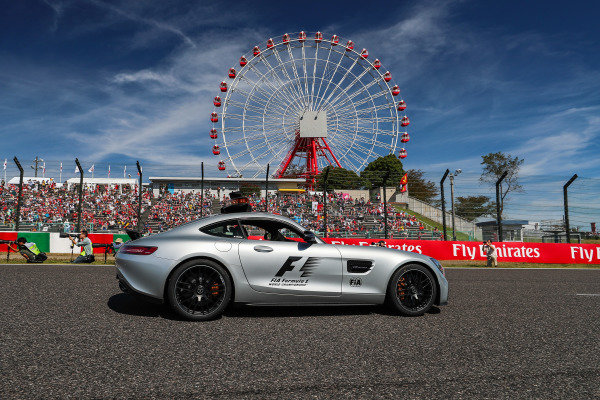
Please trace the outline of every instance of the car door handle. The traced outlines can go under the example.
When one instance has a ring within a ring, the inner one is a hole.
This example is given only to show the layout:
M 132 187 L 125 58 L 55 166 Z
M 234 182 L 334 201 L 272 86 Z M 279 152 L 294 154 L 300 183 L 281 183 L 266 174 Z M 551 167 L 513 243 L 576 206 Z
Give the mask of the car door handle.
M 254 250 L 258 252 L 270 252 L 274 250 L 271 247 L 262 245 L 256 245 L 258 246 L 254 246 Z

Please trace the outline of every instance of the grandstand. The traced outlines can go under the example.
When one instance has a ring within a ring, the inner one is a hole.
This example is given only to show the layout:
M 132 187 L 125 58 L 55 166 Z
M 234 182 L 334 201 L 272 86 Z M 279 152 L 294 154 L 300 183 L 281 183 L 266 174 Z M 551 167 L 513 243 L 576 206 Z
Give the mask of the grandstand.
M 221 208 L 229 203 L 229 191 L 239 189 L 243 182 L 238 182 L 236 187 L 232 186 L 225 190 L 216 185 L 207 187 L 203 199 L 199 190 L 175 190 L 167 185 L 161 185 L 159 190 L 143 190 L 141 214 L 142 225 L 149 234 L 161 232 L 204 216 L 219 213 Z M 52 181 L 31 180 L 24 184 L 20 224 L 20 230 L 41 231 L 74 231 L 77 219 L 77 189 L 75 184 L 59 185 Z M 126 228 L 137 226 L 137 186 L 128 181 L 124 183 L 90 182 L 84 183 L 82 214 L 82 226 L 92 232 L 123 232 Z M 384 238 L 384 208 L 381 191 L 370 199 L 363 192 L 357 199 L 342 191 L 333 191 L 327 194 L 327 235 L 333 237 L 351 237 Z M 291 182 L 285 181 L 284 187 L 276 186 L 269 191 L 268 210 L 294 219 L 308 228 L 324 234 L 323 203 L 323 192 L 309 192 L 289 187 Z M 440 240 L 439 228 L 421 220 L 414 214 L 399 209 L 397 203 L 390 202 L 387 209 L 389 238 Z M 0 230 L 12 230 L 14 226 L 14 212 L 18 190 L 16 184 L 0 188 Z M 255 192 L 248 195 L 253 209 L 265 209 L 265 198 L 262 191 L 252 187 Z M 392 201 L 393 190 L 388 192 L 388 199 Z

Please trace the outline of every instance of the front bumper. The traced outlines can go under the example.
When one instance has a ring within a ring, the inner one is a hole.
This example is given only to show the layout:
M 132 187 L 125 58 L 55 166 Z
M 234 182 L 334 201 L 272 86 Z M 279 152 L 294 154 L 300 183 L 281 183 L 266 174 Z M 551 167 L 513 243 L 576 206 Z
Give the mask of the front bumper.
M 435 275 L 437 275 L 439 287 L 439 301 L 435 305 L 444 306 L 448 304 L 449 285 L 447 280 L 445 276 L 440 272 L 439 272 Z

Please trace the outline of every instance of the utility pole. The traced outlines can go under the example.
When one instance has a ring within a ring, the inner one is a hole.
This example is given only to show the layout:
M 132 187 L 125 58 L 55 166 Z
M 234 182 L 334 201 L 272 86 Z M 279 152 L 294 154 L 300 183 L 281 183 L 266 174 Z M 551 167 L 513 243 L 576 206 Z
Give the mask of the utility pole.
M 36 156 L 34 160 L 33 161 L 35 165 L 35 167 L 33 166 L 29 166 L 35 171 L 35 175 L 33 176 L 37 177 L 38 175 L 39 162 L 40 164 L 41 162 L 45 161 L 37 156 Z

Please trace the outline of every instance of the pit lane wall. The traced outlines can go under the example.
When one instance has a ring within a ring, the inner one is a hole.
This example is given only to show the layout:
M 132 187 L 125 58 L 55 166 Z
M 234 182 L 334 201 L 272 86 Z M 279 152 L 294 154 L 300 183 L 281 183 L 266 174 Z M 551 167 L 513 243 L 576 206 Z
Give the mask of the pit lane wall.
M 600 264 L 600 244 L 533 243 L 510 242 L 494 243 L 497 250 L 499 262 L 544 263 L 571 264 Z M 481 243 L 464 241 L 441 241 L 386 239 L 385 241 L 388 248 L 403 250 L 426 255 L 441 260 L 467 260 L 486 261 L 486 254 Z M 325 238 L 326 242 L 336 244 L 368 246 L 379 239 L 338 238 Z

